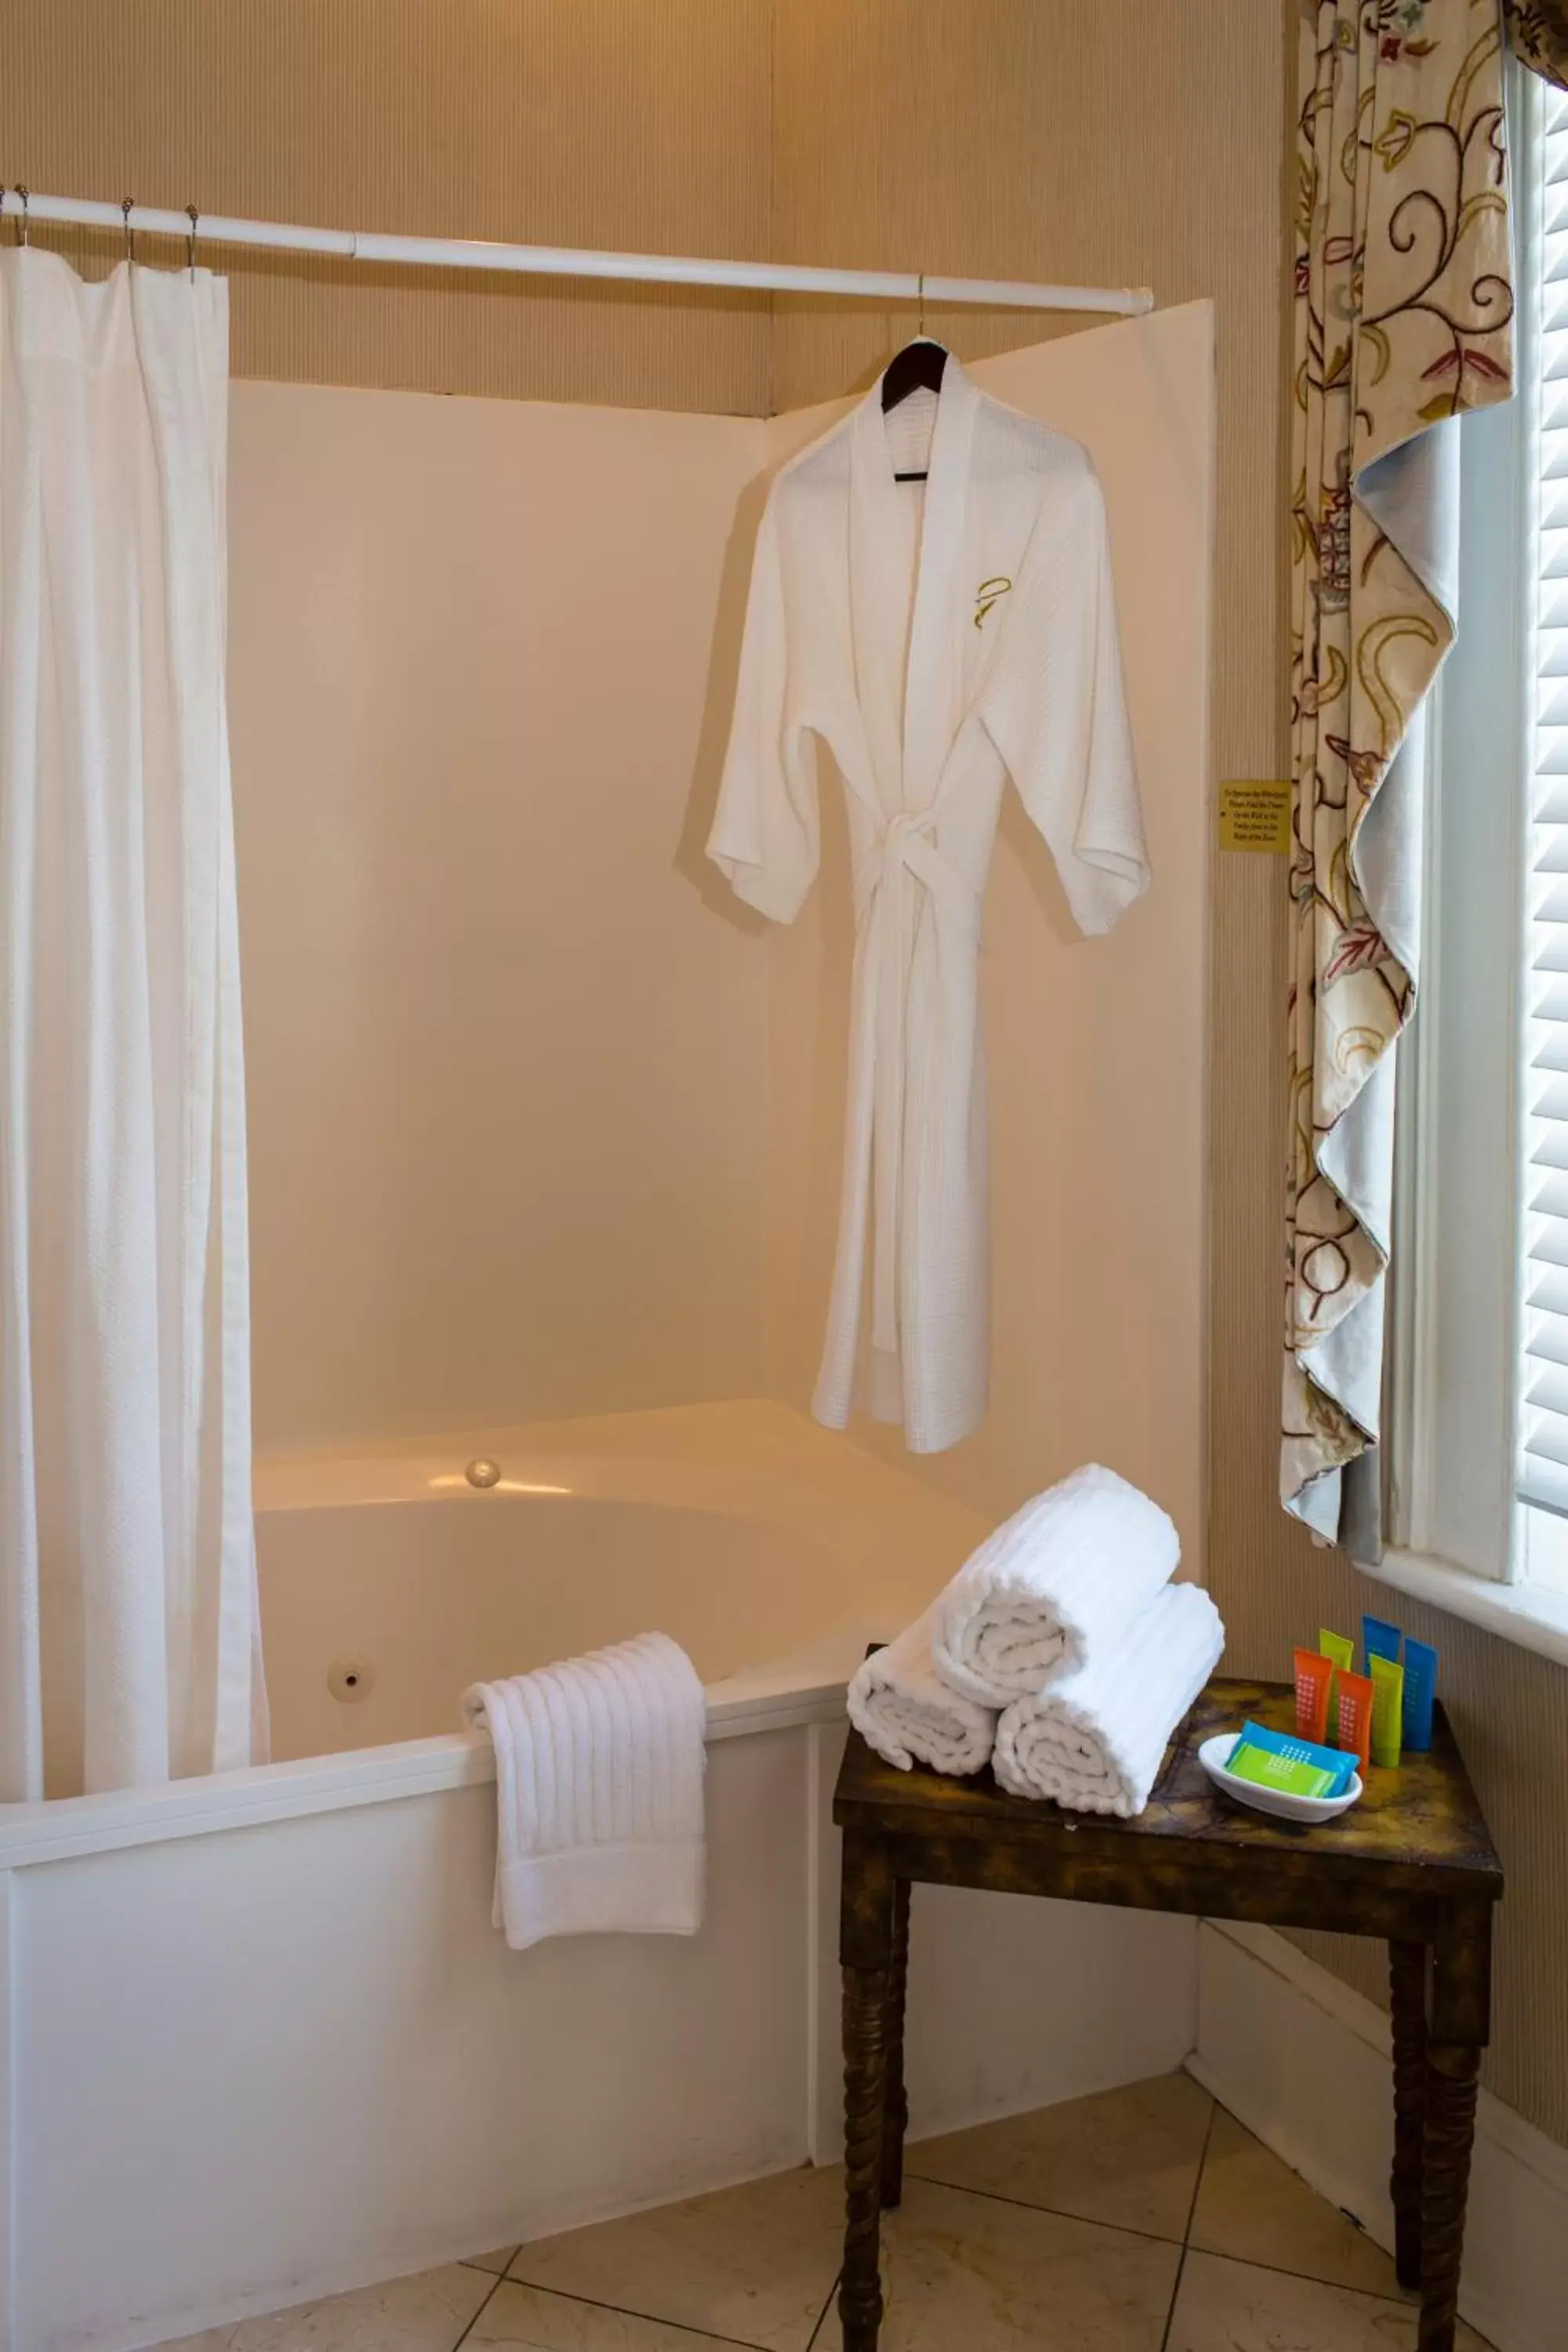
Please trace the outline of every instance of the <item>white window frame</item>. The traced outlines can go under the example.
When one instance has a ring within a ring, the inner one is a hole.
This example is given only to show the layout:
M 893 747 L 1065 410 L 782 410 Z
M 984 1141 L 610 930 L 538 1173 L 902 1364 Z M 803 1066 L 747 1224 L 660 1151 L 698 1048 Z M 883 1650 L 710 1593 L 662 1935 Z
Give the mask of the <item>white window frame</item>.
M 1534 762 L 1537 317 L 1529 258 L 1538 235 L 1542 83 L 1512 67 L 1509 92 L 1519 304 L 1516 330 L 1518 398 L 1442 428 L 1461 437 L 1459 636 L 1428 709 L 1425 945 L 1415 1020 L 1400 1045 L 1394 1261 L 1389 1324 L 1387 1546 L 1368 1573 L 1519 1643 L 1568 1664 L 1568 1525 L 1518 1501 L 1525 1094 L 1521 1079 L 1524 1022 L 1529 811 Z

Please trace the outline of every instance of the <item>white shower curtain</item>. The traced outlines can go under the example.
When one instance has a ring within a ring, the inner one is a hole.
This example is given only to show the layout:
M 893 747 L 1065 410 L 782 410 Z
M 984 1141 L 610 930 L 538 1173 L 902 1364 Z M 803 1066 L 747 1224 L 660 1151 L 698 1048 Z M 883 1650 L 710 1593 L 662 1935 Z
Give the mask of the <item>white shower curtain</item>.
M 246 1163 L 232 819 L 225 701 L 226 288 L 208 273 L 124 267 L 87 285 L 54 253 L 13 249 L 0 256 L 0 1801 L 104 1790 L 242 1765 L 266 1753 L 250 1496 Z

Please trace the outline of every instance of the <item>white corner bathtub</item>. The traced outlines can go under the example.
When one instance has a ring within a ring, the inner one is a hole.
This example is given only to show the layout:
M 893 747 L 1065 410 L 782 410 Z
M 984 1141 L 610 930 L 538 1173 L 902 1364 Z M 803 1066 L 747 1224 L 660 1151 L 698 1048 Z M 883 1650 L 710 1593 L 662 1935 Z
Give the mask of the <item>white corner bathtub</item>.
M 828 1810 L 842 1736 L 843 1685 L 869 1636 L 907 1622 L 977 1538 L 973 1514 L 775 1405 L 738 1403 L 461 1436 L 396 1451 L 258 1465 L 256 1507 L 275 1761 L 205 1780 L 0 1811 L 0 2342 L 15 2352 L 112 2352 L 837 2152 L 837 1851 Z M 709 1687 L 709 1910 L 696 1939 L 590 1937 L 510 1954 L 489 1922 L 495 1805 L 489 1746 L 455 1727 L 461 1688 L 655 1626 L 686 1645 Z M 1191 1924 L 922 1889 L 909 2037 L 916 2127 L 942 2128 L 1162 2070 L 1191 2045 Z M 477 1455 L 500 1465 L 500 1482 L 479 1491 L 463 1475 Z
M 485 1432 L 369 1458 L 277 1461 L 258 1467 L 256 1488 L 259 1572 L 275 1758 L 291 1759 L 422 1740 L 470 1768 L 472 1741 L 457 1732 L 458 1696 L 470 1682 L 526 1670 L 651 1628 L 667 1632 L 687 1649 L 709 1689 L 714 1732 L 837 1696 L 871 1633 L 898 1626 L 947 1575 L 980 1530 L 974 1515 L 773 1404 L 748 1403 L 620 1415 L 541 1429 Z M 492 1463 L 500 1478 L 478 1489 L 465 1474 L 476 1457 Z

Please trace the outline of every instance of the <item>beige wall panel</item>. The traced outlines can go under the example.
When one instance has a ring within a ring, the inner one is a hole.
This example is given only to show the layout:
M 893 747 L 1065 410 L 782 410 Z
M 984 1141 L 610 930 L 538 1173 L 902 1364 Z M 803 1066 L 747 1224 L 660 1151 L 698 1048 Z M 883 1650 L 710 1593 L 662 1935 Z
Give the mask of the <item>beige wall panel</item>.
M 769 126 L 773 0 L 0 0 L 0 175 L 46 191 L 347 228 L 750 257 L 766 252 L 770 233 Z M 767 407 L 771 327 L 763 298 L 358 268 L 234 250 L 208 255 L 231 275 L 235 370 L 239 375 L 757 414 Z M 118 240 L 38 231 L 92 268 L 118 256 Z M 144 257 L 174 261 L 178 248 L 149 242 Z
M 720 749 L 705 719 L 717 609 L 738 499 L 762 465 L 763 426 L 752 421 L 247 383 L 235 388 L 231 462 L 231 704 L 250 1127 L 256 1431 L 262 1448 L 328 1445 L 760 1391 L 763 990 L 747 913 L 695 867 L 686 829 Z

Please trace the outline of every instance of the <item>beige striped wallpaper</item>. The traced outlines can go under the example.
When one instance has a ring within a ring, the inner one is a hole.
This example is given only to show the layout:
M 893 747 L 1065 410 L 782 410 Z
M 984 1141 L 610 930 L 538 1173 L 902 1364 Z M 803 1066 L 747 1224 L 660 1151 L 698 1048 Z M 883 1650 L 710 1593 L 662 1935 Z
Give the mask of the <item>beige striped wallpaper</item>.
M 747 257 L 768 248 L 772 195 L 768 126 L 773 0 L 0 0 L 0 180 L 65 193 L 337 226 Z M 549 283 L 358 268 L 233 250 L 221 258 L 231 278 L 235 368 L 240 374 L 757 414 L 768 398 L 772 324 L 763 298 L 607 286 L 552 291 Z M 96 248 L 118 258 L 117 238 Z
M 1213 294 L 1218 303 L 1221 486 L 1213 710 L 1216 775 L 1278 774 L 1282 767 L 1284 237 L 1293 0 L 252 0 L 224 9 L 193 0 L 0 0 L 0 178 L 79 193 L 360 226 L 982 273 L 1151 283 L 1163 301 Z M 840 392 L 870 374 L 905 322 L 849 307 L 604 289 L 547 290 L 242 258 L 232 263 L 237 369 L 256 375 L 757 413 Z M 1374 1593 L 1284 1521 L 1275 1502 L 1285 926 L 1280 866 L 1268 857 L 1216 858 L 1213 897 L 1210 1562 L 1239 1667 L 1282 1673 L 1291 1643 L 1326 1621 L 1350 1628 Z M 1568 1675 L 1502 1642 L 1409 1607 L 1395 1612 L 1441 1647 L 1444 1686 L 1512 1874 L 1500 1927 L 1491 2088 L 1532 2120 L 1568 2141 Z M 939 323 L 970 356 L 1026 339 L 1027 320 L 972 314 Z M 1382 1973 L 1370 1947 L 1320 1953 L 1374 1993 Z

